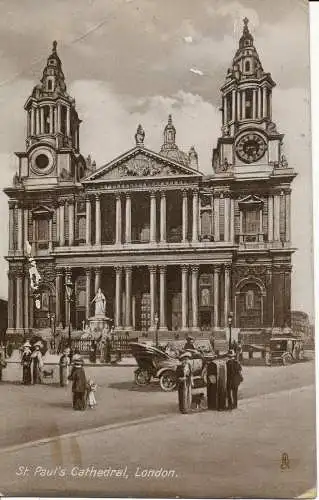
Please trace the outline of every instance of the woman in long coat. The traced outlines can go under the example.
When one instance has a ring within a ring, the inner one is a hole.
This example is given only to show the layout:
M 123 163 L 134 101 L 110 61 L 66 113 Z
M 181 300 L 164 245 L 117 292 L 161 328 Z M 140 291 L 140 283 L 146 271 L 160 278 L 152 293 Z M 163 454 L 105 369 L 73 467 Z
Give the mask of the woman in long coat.
M 21 364 L 23 368 L 22 383 L 25 385 L 30 385 L 31 383 L 31 365 L 32 361 L 31 357 L 32 353 L 31 350 L 31 344 L 27 341 L 23 346 L 23 351 L 21 360 Z
M 66 348 L 60 358 L 59 363 L 60 384 L 61 388 L 62 387 L 66 386 L 68 383 L 69 372 L 70 366 L 70 349 Z
M 31 356 L 32 362 L 32 370 L 33 384 L 41 384 L 42 380 L 42 375 L 43 363 L 42 354 L 40 350 L 41 344 L 40 342 L 36 342 L 34 345 L 35 350 L 33 352 Z
M 76 358 L 73 365 L 72 371 L 69 377 L 70 380 L 72 380 L 73 405 L 73 410 L 85 410 L 86 406 L 86 399 L 87 383 L 85 373 L 83 366 L 83 360 Z

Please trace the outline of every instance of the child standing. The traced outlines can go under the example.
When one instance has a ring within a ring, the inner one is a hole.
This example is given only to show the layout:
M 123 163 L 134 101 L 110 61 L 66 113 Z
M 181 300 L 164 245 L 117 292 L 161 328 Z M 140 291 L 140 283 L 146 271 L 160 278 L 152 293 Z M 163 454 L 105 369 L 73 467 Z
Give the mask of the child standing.
M 97 388 L 97 384 L 90 378 L 89 377 L 88 383 L 87 402 L 88 406 L 92 409 L 97 405 L 96 401 L 95 394 Z

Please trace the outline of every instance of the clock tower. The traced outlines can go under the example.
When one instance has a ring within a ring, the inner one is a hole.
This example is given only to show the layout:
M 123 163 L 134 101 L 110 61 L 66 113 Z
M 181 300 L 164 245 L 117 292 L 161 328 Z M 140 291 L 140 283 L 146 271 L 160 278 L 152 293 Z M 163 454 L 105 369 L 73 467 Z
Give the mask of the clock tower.
M 222 98 L 222 135 L 218 141 L 217 147 L 213 153 L 213 168 L 216 173 L 230 171 L 238 177 L 245 178 L 263 176 L 285 161 L 282 151 L 282 143 L 283 135 L 277 132 L 276 126 L 272 121 L 272 90 L 275 84 L 270 74 L 265 72 L 254 44 L 254 39 L 248 28 L 248 19 L 245 17 L 242 36 L 239 41 L 239 45 L 231 66 L 228 70 L 225 82 L 221 88 Z

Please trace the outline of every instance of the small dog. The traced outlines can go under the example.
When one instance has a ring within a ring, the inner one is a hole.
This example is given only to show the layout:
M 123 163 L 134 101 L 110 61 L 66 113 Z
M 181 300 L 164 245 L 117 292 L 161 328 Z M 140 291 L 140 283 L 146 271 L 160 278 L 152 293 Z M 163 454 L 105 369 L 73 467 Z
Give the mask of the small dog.
M 43 370 L 43 377 L 46 378 L 53 378 L 53 374 L 54 370 L 52 369 L 50 370 Z
M 192 408 L 196 409 L 200 409 L 203 405 L 205 401 L 205 397 L 204 393 L 200 392 L 202 393 L 194 394 L 192 396 Z

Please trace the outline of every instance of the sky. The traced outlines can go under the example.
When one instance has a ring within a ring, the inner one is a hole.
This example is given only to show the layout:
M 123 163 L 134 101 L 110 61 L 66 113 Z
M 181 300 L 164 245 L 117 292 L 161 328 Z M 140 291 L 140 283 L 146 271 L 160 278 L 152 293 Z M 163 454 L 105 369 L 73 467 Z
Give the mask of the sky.
M 134 135 L 139 122 L 144 126 L 146 147 L 159 151 L 168 114 L 172 113 L 177 132 L 176 140 L 180 148 L 186 151 L 194 144 L 199 156 L 200 170 L 206 174 L 212 173 L 211 156 L 221 129 L 220 89 L 235 52 L 242 29 L 242 20 L 246 15 L 264 70 L 271 73 L 277 85 L 273 92 L 273 120 L 284 135 L 285 156 L 298 175 L 293 184 L 292 203 L 292 241 L 297 250 L 293 257 L 292 308 L 305 311 L 313 317 L 312 196 L 308 7 L 306 0 L 165 0 L 107 0 L 24 0 L 0 0 L 0 104 L 2 123 L 0 127 L 0 188 L 8 187 L 18 166 L 14 152 L 25 150 L 26 118 L 23 106 L 33 87 L 39 81 L 54 39 L 58 41 L 58 52 L 62 62 L 69 93 L 76 99 L 78 113 L 82 121 L 80 139 L 81 152 L 85 156 L 91 154 L 98 167 L 134 146 Z M 8 239 L 8 212 L 6 195 L 0 193 L 0 232 L 0 256 L 7 255 Z M 7 284 L 4 278 L 0 283 L 0 297 L 7 298 Z M 0 273 L 5 275 L 8 263 L 0 257 Z

